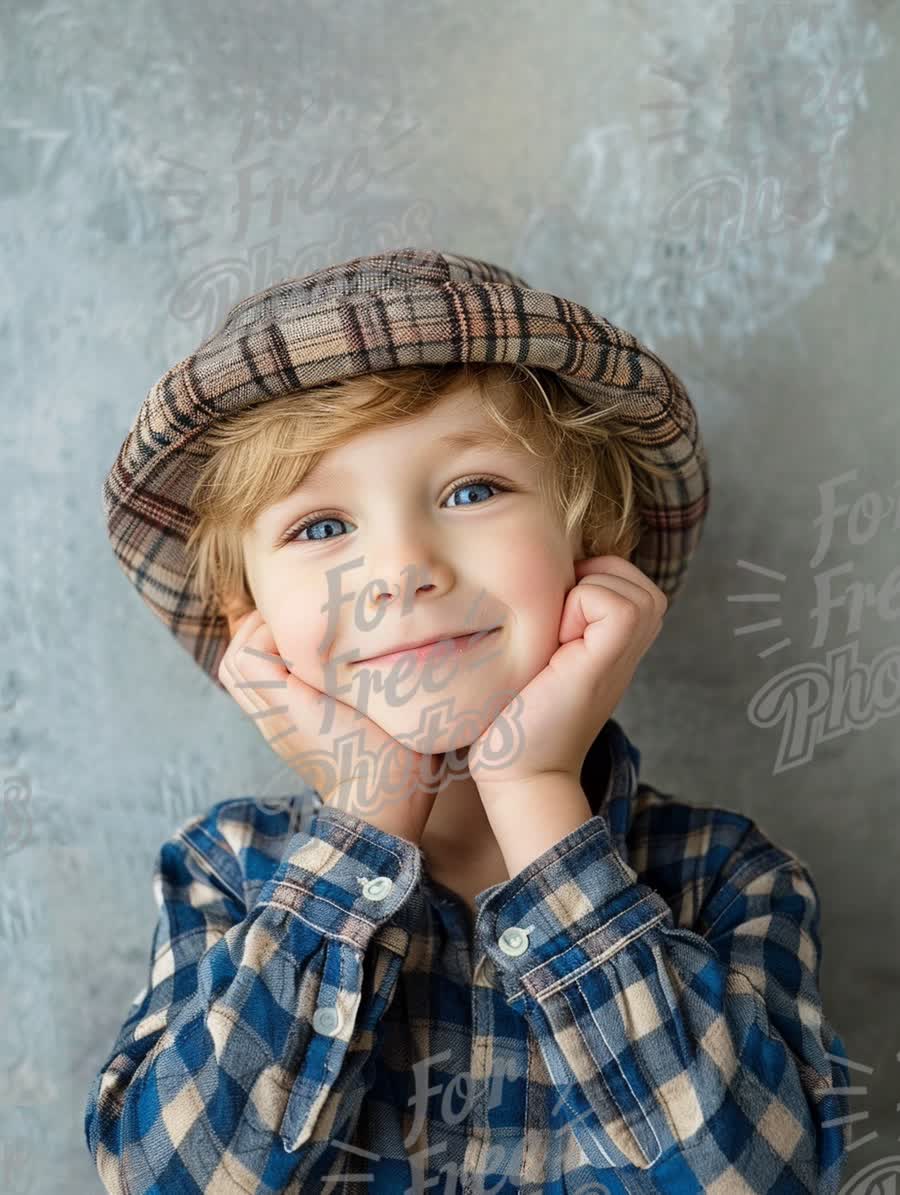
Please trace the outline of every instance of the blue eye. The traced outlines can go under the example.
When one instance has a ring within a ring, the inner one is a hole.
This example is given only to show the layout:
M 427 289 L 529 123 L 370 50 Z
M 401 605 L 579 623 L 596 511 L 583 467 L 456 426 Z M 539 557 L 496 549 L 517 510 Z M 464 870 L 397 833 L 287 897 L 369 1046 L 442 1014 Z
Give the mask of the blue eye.
M 311 536 L 306 539 L 302 538 L 302 533 L 323 525 L 338 523 L 353 526 L 337 515 L 326 513 L 311 515 L 289 529 L 281 538 L 281 543 L 294 542 L 321 542 L 327 539 L 339 537 L 336 532 L 328 532 L 323 535 Z M 508 488 L 490 477 L 477 476 L 464 479 L 455 486 L 451 495 L 461 492 L 469 493 L 479 488 L 491 488 L 499 492 L 507 492 Z M 482 504 L 479 502 L 466 502 L 455 506 L 464 506 Z
M 308 523 L 297 528 L 296 536 L 299 536 L 300 532 L 331 523 L 340 523 L 344 521 L 334 516 L 327 516 L 312 523 Z M 330 531 L 325 534 L 320 536 L 311 536 L 310 538 L 315 541 L 334 537 L 335 533 Z
M 493 482 L 487 479 L 472 478 L 459 484 L 452 492 L 453 494 L 460 493 L 469 493 L 474 489 L 483 488 L 490 488 L 499 489 L 500 487 Z M 463 505 L 468 505 L 471 503 L 466 503 Z

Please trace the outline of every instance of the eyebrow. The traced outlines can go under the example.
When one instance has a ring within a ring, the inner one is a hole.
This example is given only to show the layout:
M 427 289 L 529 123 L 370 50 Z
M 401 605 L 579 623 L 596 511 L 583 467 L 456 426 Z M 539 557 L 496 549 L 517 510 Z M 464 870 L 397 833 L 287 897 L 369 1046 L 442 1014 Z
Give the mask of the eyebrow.
M 458 451 L 485 446 L 497 446 L 516 447 L 515 441 L 503 429 L 493 424 L 487 427 L 449 433 L 431 442 L 435 445 L 453 451 Z M 306 476 L 295 492 L 300 493 L 305 486 L 344 479 L 349 470 L 319 462 Z
M 483 444 L 496 445 L 507 442 L 507 435 L 500 428 L 493 424 L 491 426 L 473 430 L 451 433 L 439 438 L 435 443 L 454 449 L 462 449 L 470 447 L 476 447 Z

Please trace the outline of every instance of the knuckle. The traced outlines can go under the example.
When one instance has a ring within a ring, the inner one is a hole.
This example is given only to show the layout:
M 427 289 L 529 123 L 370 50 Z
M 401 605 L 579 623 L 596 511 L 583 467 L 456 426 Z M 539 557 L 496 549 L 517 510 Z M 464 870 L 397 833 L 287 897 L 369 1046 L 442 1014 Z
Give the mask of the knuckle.
M 617 603 L 620 615 L 622 619 L 632 625 L 638 624 L 643 619 L 643 610 L 639 604 L 626 595 L 620 594 L 618 603 Z

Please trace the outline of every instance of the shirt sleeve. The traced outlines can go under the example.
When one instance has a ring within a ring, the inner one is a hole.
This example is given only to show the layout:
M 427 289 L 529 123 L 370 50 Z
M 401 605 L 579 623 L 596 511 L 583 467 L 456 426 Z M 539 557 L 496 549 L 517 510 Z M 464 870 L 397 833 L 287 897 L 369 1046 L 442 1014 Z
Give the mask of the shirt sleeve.
M 154 894 L 160 912 L 152 943 L 149 983 L 134 1001 L 111 1052 L 91 1086 L 83 1123 L 87 1144 L 106 1190 L 126 1195 L 180 1191 L 245 1192 L 257 1189 L 264 1174 L 266 1189 L 315 1189 L 318 1174 L 341 1168 L 332 1142 L 352 1139 L 363 1098 L 375 1079 L 369 1060 L 379 1021 L 391 1000 L 411 937 L 408 896 L 418 883 L 422 858 L 416 846 L 342 810 L 327 805 L 317 813 L 308 833 L 294 833 L 276 870 L 247 908 L 236 858 L 210 822 L 205 850 L 179 833 L 162 847 L 154 871 Z
M 848 1075 L 842 1042 L 824 1017 L 819 990 L 819 903 L 811 875 L 797 858 L 772 846 L 752 822 L 738 815 L 690 840 L 695 848 L 706 836 L 695 883 L 684 904 L 693 928 L 676 925 L 671 906 L 630 867 L 613 846 L 608 820 L 596 814 L 490 895 L 483 905 L 484 944 L 500 975 L 510 1006 L 528 1019 L 564 1113 L 599 1178 L 614 1174 L 629 1191 L 788 1192 L 837 1193 L 845 1147 L 842 1118 L 846 1118 Z

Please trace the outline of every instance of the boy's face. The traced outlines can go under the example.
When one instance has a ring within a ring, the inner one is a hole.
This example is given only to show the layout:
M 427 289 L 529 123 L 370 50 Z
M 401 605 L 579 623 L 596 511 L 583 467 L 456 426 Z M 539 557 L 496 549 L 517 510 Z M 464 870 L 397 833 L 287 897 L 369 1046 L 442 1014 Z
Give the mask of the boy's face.
M 583 555 L 580 531 L 569 538 L 538 492 L 537 478 L 547 464 L 517 447 L 489 446 L 483 436 L 499 430 L 483 409 L 477 390 L 464 387 L 442 398 L 428 413 L 363 433 L 327 454 L 294 494 L 264 510 L 243 538 L 248 579 L 258 608 L 292 674 L 360 711 L 394 737 L 414 734 L 427 711 L 451 701 L 431 753 L 467 746 L 547 663 L 559 646 L 558 633 L 566 593 L 575 583 L 573 564 Z M 497 628 L 487 639 L 455 658 L 450 651 L 426 667 L 409 654 L 389 661 L 370 659 L 402 644 Z M 462 448 L 442 445 L 442 436 L 475 432 L 475 446 Z M 497 485 L 464 480 L 481 473 L 495 477 Z M 300 533 L 296 527 L 308 515 L 316 515 L 316 523 Z M 287 531 L 294 536 L 289 542 L 278 542 Z

